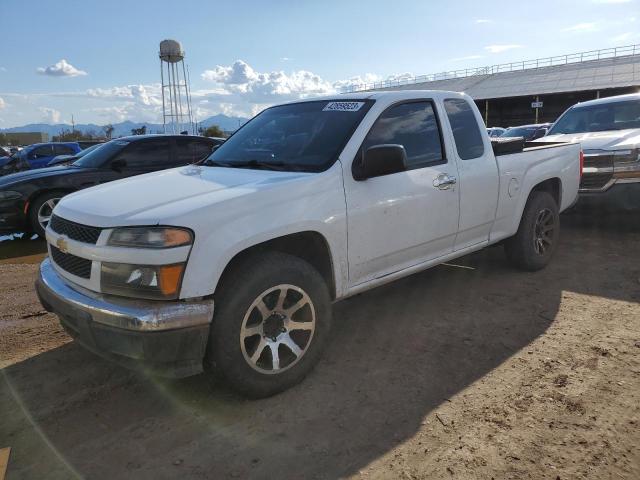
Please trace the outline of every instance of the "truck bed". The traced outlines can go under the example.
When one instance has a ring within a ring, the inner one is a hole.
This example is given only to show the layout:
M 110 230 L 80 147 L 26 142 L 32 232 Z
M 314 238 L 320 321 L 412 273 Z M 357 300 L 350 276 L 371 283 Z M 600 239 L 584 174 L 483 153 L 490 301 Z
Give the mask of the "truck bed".
M 507 138 L 492 138 L 491 141 L 492 148 L 495 156 L 506 155 L 516 153 L 520 153 L 524 151 L 538 150 L 541 148 L 545 148 L 566 144 L 563 142 L 526 142 L 523 137 L 511 137 Z

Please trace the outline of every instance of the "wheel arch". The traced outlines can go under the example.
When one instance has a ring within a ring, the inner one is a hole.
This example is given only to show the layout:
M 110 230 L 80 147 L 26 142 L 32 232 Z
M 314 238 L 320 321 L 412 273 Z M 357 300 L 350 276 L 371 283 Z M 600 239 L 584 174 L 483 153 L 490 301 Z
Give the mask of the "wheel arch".
M 335 267 L 328 240 L 320 232 L 308 230 L 275 237 L 250 246 L 234 254 L 226 264 L 216 283 L 216 289 L 234 269 L 248 257 L 266 251 L 275 251 L 298 257 L 312 265 L 320 274 L 324 280 L 330 293 L 331 299 L 335 299 L 337 295 Z
M 32 194 L 25 203 L 24 209 L 24 213 L 27 225 L 29 229 L 36 230 L 33 225 L 32 221 L 32 217 L 34 210 L 34 206 L 40 198 L 46 195 L 51 193 L 60 192 L 64 196 L 74 192 L 76 190 L 61 188 L 49 188 L 37 191 Z
M 29 196 L 27 200 L 25 209 L 27 214 L 31 209 L 34 203 L 41 197 L 47 194 L 55 192 L 59 192 L 67 195 L 76 191 L 76 190 L 68 188 L 60 187 L 49 187 L 51 188 L 40 189 L 34 192 Z
M 562 203 L 562 180 L 558 177 L 552 177 L 540 182 L 533 187 L 530 192 L 527 201 L 531 196 L 533 192 L 538 191 L 545 191 L 549 193 L 553 197 L 560 210 Z

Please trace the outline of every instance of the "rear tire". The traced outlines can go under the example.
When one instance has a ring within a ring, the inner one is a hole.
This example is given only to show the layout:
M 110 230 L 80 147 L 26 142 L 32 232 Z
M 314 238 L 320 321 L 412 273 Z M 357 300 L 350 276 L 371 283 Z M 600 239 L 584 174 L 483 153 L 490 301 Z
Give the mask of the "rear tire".
M 544 191 L 533 191 L 530 196 L 525 207 L 517 233 L 506 241 L 504 246 L 508 260 L 516 267 L 528 271 L 536 271 L 545 267 L 550 261 L 557 247 L 560 226 L 558 206 L 552 195 Z
M 66 193 L 67 192 L 55 191 L 51 191 L 38 196 L 32 203 L 29 210 L 28 219 L 31 231 L 37 234 L 40 238 L 45 239 L 45 230 L 50 219 L 53 208 Z
M 246 258 L 226 275 L 215 296 L 215 309 L 205 363 L 221 376 L 234 388 L 249 397 L 258 398 L 267 397 L 287 389 L 301 381 L 312 369 L 319 359 L 328 337 L 331 323 L 331 301 L 327 286 L 322 277 L 312 266 L 300 258 L 279 252 L 260 252 Z

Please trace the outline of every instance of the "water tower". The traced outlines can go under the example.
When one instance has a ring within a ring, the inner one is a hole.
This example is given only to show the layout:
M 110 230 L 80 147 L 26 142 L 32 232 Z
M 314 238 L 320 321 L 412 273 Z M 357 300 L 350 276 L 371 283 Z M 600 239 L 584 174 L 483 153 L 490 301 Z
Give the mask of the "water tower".
M 177 40 L 168 39 L 160 42 L 160 50 L 159 54 L 161 70 L 162 98 L 164 132 L 177 134 L 186 131 L 195 135 L 191 104 L 190 90 L 187 71 L 184 62 L 184 51 L 181 44 Z

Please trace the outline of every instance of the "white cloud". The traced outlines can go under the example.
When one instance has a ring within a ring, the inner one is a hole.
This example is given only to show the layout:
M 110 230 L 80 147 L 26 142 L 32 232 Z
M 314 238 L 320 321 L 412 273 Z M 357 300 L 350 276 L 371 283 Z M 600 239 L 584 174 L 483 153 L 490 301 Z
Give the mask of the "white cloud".
M 489 45 L 484 47 L 485 50 L 491 53 L 501 53 L 510 50 L 520 48 L 522 48 L 522 45 L 516 44 L 496 44 L 494 45 Z
M 41 67 L 37 68 L 37 72 L 44 75 L 59 77 L 70 77 L 83 76 L 87 75 L 87 72 L 82 70 L 78 69 L 69 63 L 65 59 L 61 59 L 60 61 L 54 64 L 47 67 Z
M 336 94 L 351 86 L 362 86 L 385 80 L 404 80 L 413 78 L 412 72 L 384 77 L 372 73 L 336 81 L 329 81 L 307 70 L 258 72 L 241 59 L 229 66 L 217 66 L 202 73 L 201 77 L 205 82 L 205 88 L 191 89 L 192 107 L 197 122 L 210 116 L 221 113 L 231 116 L 251 117 L 267 107 L 277 103 L 323 95 Z M 6 92 L 0 92 L 3 98 L 12 100 L 3 111 L 3 117 L 11 116 L 13 122 L 26 123 L 40 121 L 44 114 L 46 122 L 57 123 L 61 118 L 69 118 L 73 112 L 77 123 L 115 123 L 125 120 L 153 123 L 162 123 L 162 108 L 161 87 L 159 83 L 114 86 L 106 88 L 93 88 L 85 90 L 26 94 Z
M 95 98 L 111 100 L 125 100 L 147 106 L 157 106 L 161 105 L 161 87 L 159 83 L 157 84 L 143 85 L 141 84 L 118 87 L 114 87 L 106 89 L 99 88 L 89 89 L 85 92 L 89 96 Z
M 60 123 L 61 116 L 61 112 L 57 110 L 50 108 L 44 107 L 40 107 L 39 110 L 43 115 L 42 119 L 44 123 L 55 124 Z
M 599 4 L 618 4 L 631 3 L 632 0 L 592 0 L 592 3 Z
M 1 96 L 0 99 L 0 109 L 1 109 L 5 108 L 6 104 L 3 98 Z
M 367 85 L 382 81 L 383 79 L 382 77 L 376 74 L 368 73 L 363 76 L 355 76 L 345 80 L 340 80 L 333 83 L 334 90 L 338 92 L 350 87 L 354 87 Z
M 565 32 L 574 33 L 583 33 L 594 32 L 599 30 L 598 24 L 594 22 L 582 22 L 584 23 L 579 23 L 562 29 L 561 31 Z
M 2 66 L 0 66 L 0 72 L 7 72 L 7 68 Z
M 484 24 L 493 23 L 493 21 L 489 19 L 486 19 L 482 18 L 480 19 L 476 19 L 475 22 L 477 24 Z
M 232 66 L 217 66 L 213 69 L 206 70 L 201 74 L 201 78 L 206 81 L 215 84 L 220 95 L 242 97 L 243 101 L 259 104 L 298 99 L 316 95 L 334 93 L 337 89 L 332 83 L 322 79 L 320 76 L 308 71 L 302 70 L 295 71 L 288 74 L 283 71 L 262 72 L 256 72 L 252 67 L 242 60 L 237 60 Z

